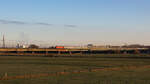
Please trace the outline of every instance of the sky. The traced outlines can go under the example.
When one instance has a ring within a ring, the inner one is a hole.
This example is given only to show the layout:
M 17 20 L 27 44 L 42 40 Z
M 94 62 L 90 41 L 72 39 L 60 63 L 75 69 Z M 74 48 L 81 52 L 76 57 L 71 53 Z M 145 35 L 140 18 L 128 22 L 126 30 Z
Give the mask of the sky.
M 49 45 L 85 45 L 91 43 L 97 45 L 114 45 L 135 44 L 139 44 L 150 45 L 150 37 L 149 39 L 150 33 L 150 0 L 0 0 L 0 34 L 1 40 L 4 33 L 6 41 L 10 43 L 9 44 L 17 42 L 21 42 L 34 43 Z

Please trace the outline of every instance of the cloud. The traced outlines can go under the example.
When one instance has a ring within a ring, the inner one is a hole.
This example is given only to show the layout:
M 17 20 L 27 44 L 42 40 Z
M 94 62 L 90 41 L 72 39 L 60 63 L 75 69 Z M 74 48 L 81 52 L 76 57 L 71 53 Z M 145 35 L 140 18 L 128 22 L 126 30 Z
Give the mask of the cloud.
M 50 26 L 54 25 L 54 24 L 47 23 L 43 22 L 37 22 L 31 23 L 20 21 L 6 20 L 0 19 L 0 23 L 3 24 L 10 24 L 23 25 L 37 25 Z M 76 25 L 64 24 L 66 25 L 61 25 L 65 27 L 74 28 L 78 26 Z M 60 26 L 58 24 L 55 25 L 56 27 L 57 25 Z
M 20 24 L 18 25 L 28 24 L 28 23 L 20 21 L 16 21 L 4 20 L 0 20 L 0 23 L 5 24 Z
M 76 25 L 63 25 L 66 27 L 72 27 L 73 28 L 78 26 Z
M 41 22 L 40 23 L 36 23 L 34 24 L 40 25 L 51 26 L 54 24 L 45 23 Z
M 0 23 L 5 24 L 15 24 L 22 25 L 26 24 L 39 25 L 51 26 L 52 24 L 42 22 L 34 23 L 29 23 L 21 21 L 17 21 L 7 20 L 0 20 Z

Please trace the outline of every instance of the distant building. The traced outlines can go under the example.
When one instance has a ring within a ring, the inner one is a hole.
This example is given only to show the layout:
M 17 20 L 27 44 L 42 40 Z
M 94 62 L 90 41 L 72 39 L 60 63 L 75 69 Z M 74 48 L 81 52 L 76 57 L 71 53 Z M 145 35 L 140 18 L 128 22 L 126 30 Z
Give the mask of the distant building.
M 59 49 L 64 49 L 64 46 L 57 46 L 54 48 Z
M 20 44 L 18 43 L 16 47 L 16 48 L 20 48 Z
M 18 43 L 16 47 L 17 48 L 29 48 L 25 45 L 21 45 Z
M 66 46 L 63 48 L 70 49 L 81 49 L 83 47 L 77 46 Z
M 50 46 L 49 49 L 55 49 L 55 47 L 54 46 Z
M 19 47 L 21 48 L 29 48 L 27 46 L 23 45 L 21 46 Z
M 88 48 L 92 48 L 93 46 L 93 44 L 88 44 L 87 46 Z

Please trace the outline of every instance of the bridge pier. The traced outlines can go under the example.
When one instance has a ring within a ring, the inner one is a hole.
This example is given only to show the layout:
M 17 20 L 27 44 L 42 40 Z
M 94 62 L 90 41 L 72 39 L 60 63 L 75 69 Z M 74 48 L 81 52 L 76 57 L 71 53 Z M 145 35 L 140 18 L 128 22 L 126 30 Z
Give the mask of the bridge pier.
M 72 55 L 72 53 L 73 52 L 69 51 L 69 54 Z
M 121 52 L 121 50 L 116 50 L 115 52 L 116 54 L 120 54 Z
M 46 53 L 46 57 L 48 55 L 48 51 L 46 51 L 45 55 Z
M 61 51 L 58 51 L 58 55 L 62 54 L 61 53 Z
M 33 54 L 36 52 L 32 51 L 32 55 Z
M 138 50 L 134 50 L 135 55 L 136 54 L 140 54 L 140 51 Z

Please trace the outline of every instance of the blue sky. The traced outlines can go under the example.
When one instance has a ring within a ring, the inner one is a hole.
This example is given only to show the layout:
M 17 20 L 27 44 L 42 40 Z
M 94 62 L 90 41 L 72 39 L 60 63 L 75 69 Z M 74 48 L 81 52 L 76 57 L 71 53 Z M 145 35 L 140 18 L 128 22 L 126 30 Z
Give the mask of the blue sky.
M 118 45 L 135 43 L 150 45 L 150 38 L 149 40 L 150 32 L 150 4 L 150 0 L 0 0 L 0 27 L 1 35 L 5 33 L 7 40 L 19 40 L 30 41 L 37 40 L 47 42 L 51 44 L 64 44 L 64 45 L 68 44 L 72 45 L 77 44 L 86 44 L 91 43 L 99 45 L 108 44 Z

